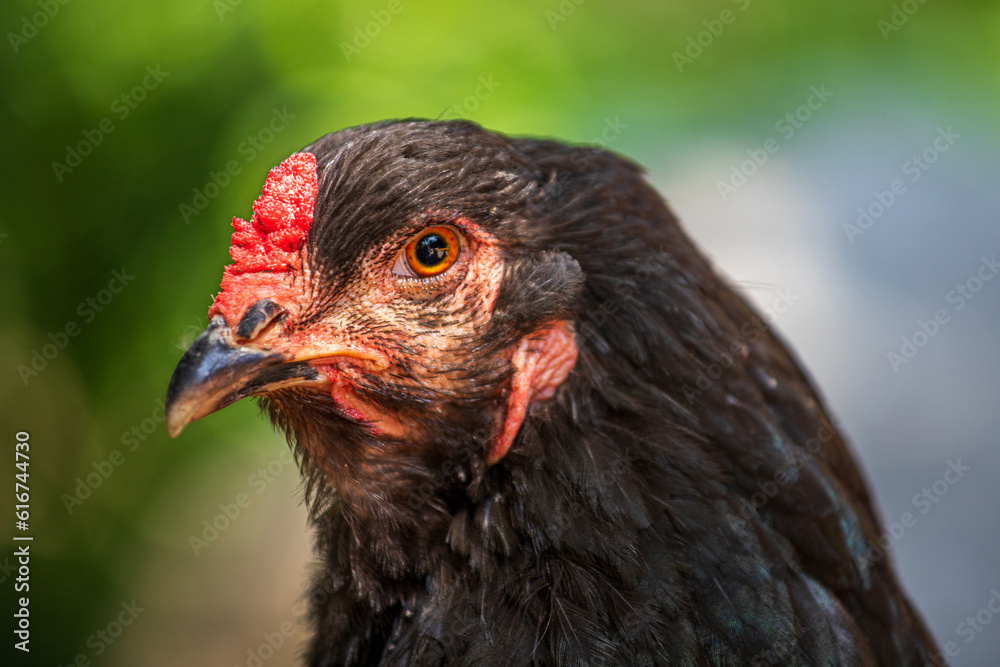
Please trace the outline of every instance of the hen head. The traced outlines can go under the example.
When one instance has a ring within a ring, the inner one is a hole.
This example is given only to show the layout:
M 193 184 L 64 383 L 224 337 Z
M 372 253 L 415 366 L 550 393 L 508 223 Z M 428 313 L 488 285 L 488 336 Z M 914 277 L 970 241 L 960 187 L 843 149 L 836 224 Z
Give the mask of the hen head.
M 604 245 L 615 242 L 599 227 L 582 232 L 564 209 L 587 211 L 587 168 L 598 170 L 611 155 L 579 149 L 558 169 L 533 159 L 531 152 L 546 143 L 507 139 L 466 122 L 405 121 L 364 126 L 327 135 L 271 170 L 249 222 L 234 218 L 231 257 L 219 293 L 209 311 L 210 324 L 181 359 L 168 388 L 167 426 L 173 437 L 191 422 L 248 396 L 261 397 L 273 421 L 287 432 L 318 482 L 348 496 L 358 489 L 383 500 L 422 481 L 428 470 L 447 470 L 456 480 L 473 481 L 508 454 L 528 414 L 545 410 L 576 365 L 578 352 L 574 321 L 584 277 L 579 264 L 559 243 Z M 559 178 L 573 171 L 575 196 Z M 633 173 L 635 168 L 620 160 L 619 167 Z

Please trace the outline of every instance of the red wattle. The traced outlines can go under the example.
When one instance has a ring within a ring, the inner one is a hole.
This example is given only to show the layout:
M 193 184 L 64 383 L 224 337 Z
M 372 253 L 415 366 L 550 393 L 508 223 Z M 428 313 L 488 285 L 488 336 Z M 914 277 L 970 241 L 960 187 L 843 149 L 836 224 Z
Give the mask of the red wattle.
M 345 399 L 345 395 L 350 389 L 340 382 L 341 372 L 335 365 L 322 363 L 313 363 L 314 367 L 330 381 L 330 396 L 341 410 L 348 416 L 358 421 L 365 423 L 370 423 L 370 420 L 359 410 L 349 405 Z

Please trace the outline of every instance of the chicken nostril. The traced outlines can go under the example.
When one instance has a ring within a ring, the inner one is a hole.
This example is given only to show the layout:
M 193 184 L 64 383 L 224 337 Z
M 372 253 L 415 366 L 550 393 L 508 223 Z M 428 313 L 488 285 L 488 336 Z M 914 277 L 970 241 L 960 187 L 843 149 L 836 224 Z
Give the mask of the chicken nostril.
M 238 338 L 246 340 L 251 340 L 258 336 L 270 323 L 285 312 L 283 308 L 270 299 L 261 299 L 248 308 L 236 328 L 235 333 Z

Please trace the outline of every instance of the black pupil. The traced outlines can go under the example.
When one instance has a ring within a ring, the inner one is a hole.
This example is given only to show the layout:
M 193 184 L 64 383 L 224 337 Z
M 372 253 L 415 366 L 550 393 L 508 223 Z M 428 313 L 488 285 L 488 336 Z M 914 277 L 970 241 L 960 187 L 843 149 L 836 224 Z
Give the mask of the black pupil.
M 425 267 L 434 267 L 442 262 L 447 258 L 449 247 L 447 242 L 444 237 L 436 233 L 429 233 L 418 240 L 414 253 L 417 260 Z

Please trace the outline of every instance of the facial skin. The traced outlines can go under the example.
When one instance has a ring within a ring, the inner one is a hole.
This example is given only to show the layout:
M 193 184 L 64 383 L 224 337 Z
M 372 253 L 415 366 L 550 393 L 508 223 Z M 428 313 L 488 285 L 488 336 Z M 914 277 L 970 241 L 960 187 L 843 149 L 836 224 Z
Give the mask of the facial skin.
M 175 378 L 179 399 L 173 402 L 171 432 L 175 434 L 186 424 L 247 395 L 266 396 L 279 411 L 311 406 L 323 395 L 326 411 L 352 426 L 368 458 L 434 447 L 437 441 L 454 438 L 453 424 L 475 425 L 486 464 L 494 464 L 505 456 L 531 404 L 549 399 L 576 363 L 576 343 L 568 321 L 552 321 L 515 339 L 499 340 L 491 333 L 496 302 L 505 273 L 505 260 L 498 238 L 470 217 L 450 209 L 430 209 L 400 222 L 370 244 L 330 281 L 329 269 L 314 262 L 315 247 L 294 236 L 310 230 L 302 221 L 314 215 L 315 161 L 310 154 L 297 154 L 272 171 L 251 221 L 234 220 L 234 264 L 227 268 L 220 294 L 210 310 L 214 340 L 227 351 L 216 353 L 208 367 L 197 362 L 203 343 L 178 368 L 198 368 L 198 378 L 210 380 L 212 391 L 189 389 L 193 381 Z M 230 350 L 245 360 L 250 354 L 261 366 L 223 373 L 225 382 L 215 382 Z M 328 461 L 327 472 L 333 477 L 344 462 L 333 460 L 327 451 L 312 451 L 315 458 Z M 299 434 L 306 448 L 327 448 Z
M 416 221 L 370 252 L 333 303 L 310 300 L 309 278 L 303 281 L 301 292 L 288 294 L 278 302 L 284 311 L 284 321 L 266 329 L 253 342 L 253 346 L 299 360 L 307 360 L 326 380 L 328 393 L 343 413 L 370 425 L 376 435 L 390 439 L 419 440 L 421 419 L 410 419 L 384 404 L 386 398 L 409 396 L 424 410 L 444 399 L 460 399 L 463 368 L 474 360 L 469 358 L 468 344 L 476 339 L 476 330 L 486 327 L 502 274 L 502 264 L 493 239 L 468 219 L 451 222 L 459 243 L 456 262 L 445 271 L 430 278 L 403 276 L 393 270 L 404 257 L 406 247 L 428 224 Z

